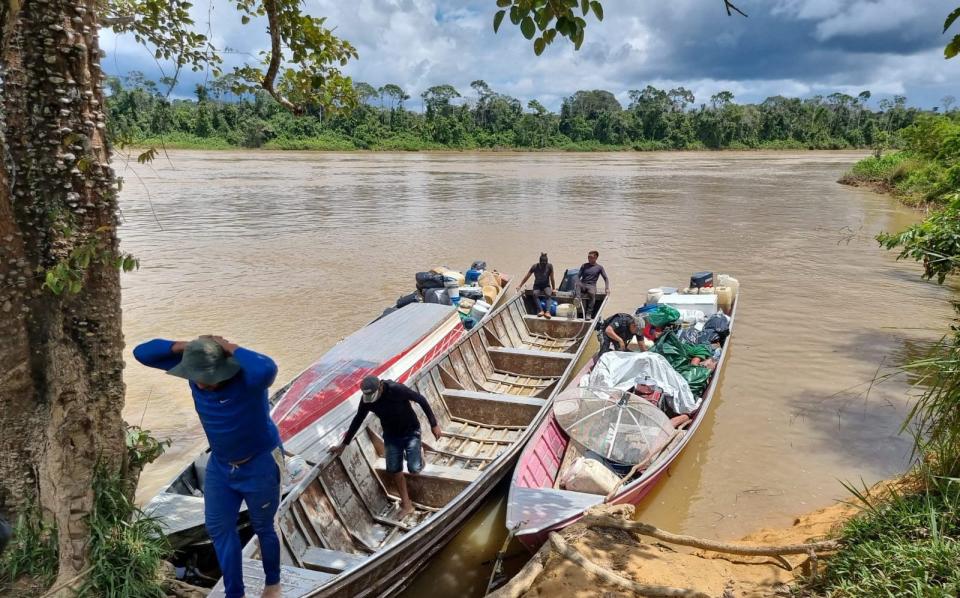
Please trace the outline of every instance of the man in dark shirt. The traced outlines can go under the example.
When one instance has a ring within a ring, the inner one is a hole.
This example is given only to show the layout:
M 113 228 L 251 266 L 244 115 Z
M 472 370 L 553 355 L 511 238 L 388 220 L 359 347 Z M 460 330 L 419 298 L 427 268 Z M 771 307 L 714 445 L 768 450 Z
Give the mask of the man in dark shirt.
M 623 313 L 618 313 L 604 322 L 603 335 L 599 356 L 611 350 L 627 351 L 627 346 L 632 339 L 638 335 L 639 329 L 638 323 L 635 317 L 629 314 Z
M 518 286 L 517 293 L 522 292 L 524 285 L 531 275 L 534 277 L 533 292 L 533 296 L 535 300 L 541 308 L 537 315 L 545 318 L 550 319 L 550 308 L 549 303 L 556 287 L 554 276 L 554 270 L 552 265 L 549 261 L 546 253 L 541 253 L 538 263 L 533 265 Z M 541 297 L 545 297 L 542 302 Z
M 380 418 L 386 452 L 386 471 L 393 475 L 401 498 L 401 508 L 397 518 L 402 519 L 414 510 L 408 493 L 403 468 L 404 457 L 410 474 L 417 475 L 423 469 L 420 423 L 410 403 L 416 402 L 426 415 L 434 436 L 438 441 L 442 436 L 442 431 L 430 406 L 425 397 L 400 383 L 387 380 L 382 381 L 374 376 L 366 376 L 361 383 L 362 399 L 357 413 L 351 422 L 342 442 L 329 450 L 335 455 L 339 455 L 353 439 L 367 415 L 372 412 Z
M 611 289 L 608 277 L 603 267 L 596 262 L 599 255 L 598 251 L 594 250 L 588 253 L 587 262 L 580 267 L 577 287 L 578 293 L 584 300 L 584 317 L 587 319 L 592 319 L 594 315 L 594 310 L 596 301 L 597 285 L 599 277 L 603 278 L 605 285 L 605 292 L 609 294 Z

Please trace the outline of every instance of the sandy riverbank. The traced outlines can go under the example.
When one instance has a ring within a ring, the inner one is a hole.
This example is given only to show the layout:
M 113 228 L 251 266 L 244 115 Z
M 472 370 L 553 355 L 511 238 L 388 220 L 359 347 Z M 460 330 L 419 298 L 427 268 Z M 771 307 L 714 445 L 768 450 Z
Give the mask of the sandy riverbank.
M 621 530 L 587 528 L 578 524 L 563 532 L 569 545 L 591 561 L 624 577 L 640 583 L 690 589 L 707 595 L 725 598 L 763 596 L 791 596 L 789 585 L 797 576 L 809 571 L 809 557 L 804 555 L 784 556 L 793 569 L 788 570 L 774 558 L 733 556 L 666 544 L 653 538 L 636 536 Z M 634 595 L 599 579 L 572 562 L 554 554 L 546 562 L 544 569 L 525 596 L 552 598 L 557 596 L 582 597 L 602 596 L 608 598 Z M 837 504 L 798 517 L 792 526 L 776 529 L 768 528 L 759 530 L 741 538 L 742 542 L 757 545 L 779 545 L 803 543 L 831 538 L 835 530 L 858 511 L 856 506 L 846 503 Z M 885 484 L 873 488 L 873 494 Z

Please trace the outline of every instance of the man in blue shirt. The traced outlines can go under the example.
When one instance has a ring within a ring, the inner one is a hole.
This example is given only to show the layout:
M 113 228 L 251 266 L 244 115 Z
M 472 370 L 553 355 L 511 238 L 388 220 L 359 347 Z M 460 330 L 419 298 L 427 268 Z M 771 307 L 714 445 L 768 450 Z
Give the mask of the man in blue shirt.
M 274 517 L 279 506 L 282 457 L 277 453 L 280 442 L 278 429 L 270 417 L 267 390 L 276 377 L 277 367 L 272 359 L 216 336 L 204 336 L 190 342 L 155 339 L 141 344 L 134 349 L 133 355 L 140 363 L 188 380 L 196 410 L 211 448 L 204 489 L 205 524 L 212 539 L 222 573 L 227 598 L 240 598 L 244 596 L 241 547 L 237 524 L 242 500 L 246 502 L 251 523 L 258 538 L 265 576 L 264 598 L 280 597 L 280 543 L 274 527 Z

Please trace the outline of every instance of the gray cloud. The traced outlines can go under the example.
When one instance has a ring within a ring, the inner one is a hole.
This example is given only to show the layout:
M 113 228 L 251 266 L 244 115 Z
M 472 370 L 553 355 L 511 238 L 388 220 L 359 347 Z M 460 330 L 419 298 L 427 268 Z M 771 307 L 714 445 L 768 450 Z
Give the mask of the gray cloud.
M 741 0 L 738 5 L 751 17 L 727 17 L 719 0 L 673 0 L 669 2 L 605 0 L 605 22 L 590 21 L 584 47 L 577 53 L 565 42 L 556 42 L 539 58 L 534 56 L 529 42 L 509 22 L 494 36 L 491 23 L 496 8 L 494 0 L 308 0 L 307 9 L 311 14 L 328 16 L 327 24 L 357 47 L 361 58 L 346 68 L 347 74 L 378 86 L 388 82 L 398 83 L 415 97 L 430 84 L 450 83 L 466 94 L 473 79 L 484 79 L 497 90 L 525 99 L 537 99 L 555 109 L 563 97 L 579 89 L 606 88 L 625 100 L 627 90 L 652 85 L 691 87 L 701 102 L 720 89 L 731 89 L 741 101 L 759 101 L 772 94 L 801 95 L 871 89 L 877 98 L 887 94 L 905 94 L 917 105 L 934 106 L 943 95 L 960 93 L 954 82 L 960 80 L 960 60 L 943 61 L 941 23 L 956 0 L 854 0 Z M 261 22 L 242 27 L 229 2 L 214 0 L 210 28 L 216 45 L 241 51 L 227 56 L 228 64 L 247 60 L 265 47 L 267 39 Z M 104 68 L 118 75 L 135 68 L 159 78 L 157 67 L 150 55 L 126 38 L 116 39 L 106 32 L 103 45 L 108 54 Z M 177 91 L 185 95 L 203 75 L 185 74 Z M 209 5 L 195 7 L 200 29 L 206 29 Z

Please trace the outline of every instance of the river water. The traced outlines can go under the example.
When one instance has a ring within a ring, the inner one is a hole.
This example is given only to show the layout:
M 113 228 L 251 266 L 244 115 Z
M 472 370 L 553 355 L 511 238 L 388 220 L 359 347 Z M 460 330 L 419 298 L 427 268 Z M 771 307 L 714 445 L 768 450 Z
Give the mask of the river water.
M 853 152 L 766 152 L 575 154 L 533 153 L 304 153 L 175 151 L 149 165 L 120 162 L 123 249 L 141 258 L 141 269 L 123 276 L 124 331 L 128 342 L 126 418 L 175 443 L 143 476 L 138 497 L 145 500 L 203 447 L 203 436 L 184 383 L 134 363 L 128 351 L 136 342 L 156 336 L 185 338 L 214 333 L 274 356 L 283 383 L 412 287 L 414 272 L 443 264 L 462 270 L 477 258 L 518 277 L 546 250 L 557 270 L 580 265 L 589 249 L 597 249 L 614 285 L 609 311 L 633 311 L 653 285 L 682 286 L 691 271 L 725 271 L 740 279 L 742 296 L 728 364 L 706 422 L 661 485 L 643 504 L 641 518 L 671 531 L 733 539 L 759 526 L 787 525 L 796 514 L 832 503 L 846 494 L 839 481 L 872 482 L 903 470 L 909 458 L 910 441 L 897 433 L 915 388 L 895 367 L 919 356 L 945 329 L 952 290 L 919 280 L 919 268 L 878 249 L 874 234 L 908 226 L 918 215 L 873 192 L 841 186 L 834 181 L 861 155 Z M 475 566 L 495 553 L 502 540 L 503 493 L 485 508 L 418 583 L 437 595 L 482 593 L 489 569 Z

